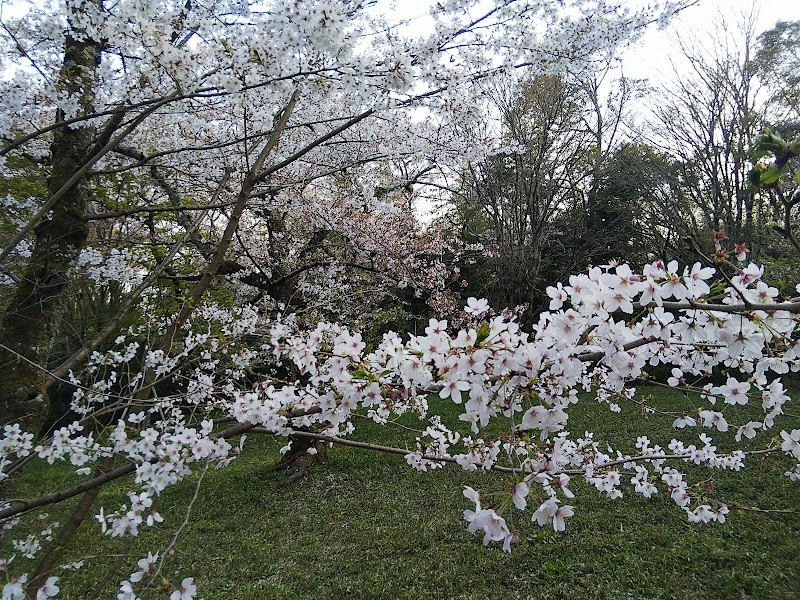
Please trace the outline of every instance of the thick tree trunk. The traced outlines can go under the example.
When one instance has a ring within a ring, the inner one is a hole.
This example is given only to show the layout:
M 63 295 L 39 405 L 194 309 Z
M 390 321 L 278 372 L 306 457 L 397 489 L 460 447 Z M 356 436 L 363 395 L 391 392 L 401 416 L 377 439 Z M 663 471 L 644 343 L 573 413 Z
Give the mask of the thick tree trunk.
M 46 373 L 52 341 L 58 330 L 60 307 L 70 279 L 70 271 L 79 252 L 86 242 L 88 230 L 85 219 L 90 195 L 88 181 L 83 177 L 71 187 L 54 206 L 52 212 L 37 226 L 34 249 L 14 296 L 0 322 L 0 340 L 8 349 L 0 348 L 0 423 L 18 422 L 24 429 L 38 433 L 47 412 L 46 387 Z M 59 75 L 59 88 L 77 101 L 84 115 L 92 110 L 102 46 L 98 41 L 67 36 L 63 66 Z M 94 138 L 94 130 L 89 127 L 63 127 L 55 130 L 51 148 L 52 170 L 48 182 L 48 195 L 58 193 L 68 180 L 84 163 Z M 58 109 L 55 121 L 63 120 L 64 114 Z M 91 0 L 99 5 L 101 0 Z

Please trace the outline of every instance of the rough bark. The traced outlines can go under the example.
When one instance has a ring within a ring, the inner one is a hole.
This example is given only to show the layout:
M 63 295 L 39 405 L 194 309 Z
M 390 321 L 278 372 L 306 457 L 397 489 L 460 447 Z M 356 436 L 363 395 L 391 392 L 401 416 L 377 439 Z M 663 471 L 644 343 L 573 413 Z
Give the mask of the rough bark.
M 52 341 L 58 329 L 60 308 L 70 279 L 70 272 L 78 253 L 86 242 L 88 229 L 85 217 L 88 211 L 90 192 L 88 181 L 83 176 L 54 205 L 51 213 L 36 226 L 33 251 L 16 291 L 0 323 L 0 339 L 5 348 L 0 348 L 0 418 L 2 424 L 17 422 L 26 430 L 38 432 L 47 413 L 46 386 L 46 373 Z M 76 34 L 66 36 L 63 63 L 59 76 L 59 87 L 77 100 L 82 112 L 88 113 L 92 110 L 101 51 L 100 42 Z M 47 184 L 48 195 L 53 196 L 83 166 L 94 139 L 94 129 L 81 125 L 75 128 L 59 127 L 54 130 L 51 148 L 52 168 Z M 59 109 L 56 114 L 56 122 L 64 120 L 65 114 Z M 99 4 L 101 0 L 90 0 Z

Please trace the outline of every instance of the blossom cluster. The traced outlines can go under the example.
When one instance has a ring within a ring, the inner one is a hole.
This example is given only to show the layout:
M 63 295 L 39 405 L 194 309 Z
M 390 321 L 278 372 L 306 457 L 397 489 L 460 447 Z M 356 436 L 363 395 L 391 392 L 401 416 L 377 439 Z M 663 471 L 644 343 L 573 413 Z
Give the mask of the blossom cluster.
M 526 511 L 533 490 L 541 489 L 532 520 L 561 531 L 574 513 L 569 477 L 584 477 L 602 493 L 615 498 L 629 472 L 636 492 L 649 497 L 660 484 L 698 521 L 724 510 L 684 501 L 692 493 L 683 477 L 666 471 L 662 460 L 687 461 L 725 468 L 742 468 L 743 454 L 717 452 L 709 436 L 695 444 L 671 443 L 669 452 L 643 445 L 636 457 L 599 445 L 589 432 L 576 439 L 566 431 L 570 411 L 585 389 L 615 410 L 634 395 L 625 383 L 642 376 L 646 365 L 669 365 L 679 386 L 722 365 L 743 374 L 699 392 L 705 413 L 676 415 L 676 427 L 734 428 L 746 441 L 774 428 L 788 399 L 779 376 L 796 368 L 793 313 L 772 308 L 777 292 L 762 282 L 758 267 L 745 267 L 718 298 L 724 310 L 700 310 L 696 306 L 710 291 L 711 269 L 655 263 L 638 275 L 623 265 L 595 269 L 553 289 L 551 309 L 530 332 L 522 332 L 511 314 L 487 318 L 488 302 L 471 298 L 455 332 L 454 321 L 431 320 L 423 335 L 387 334 L 374 350 L 356 332 L 322 321 L 309 331 L 291 316 L 266 324 L 256 309 L 204 305 L 170 348 L 149 344 L 166 329 L 163 323 L 120 337 L 110 349 L 93 353 L 85 370 L 68 378 L 77 389 L 71 405 L 79 420 L 35 444 L 31 433 L 9 424 L 0 439 L 0 479 L 16 471 L 32 456 L 71 465 L 80 478 L 91 478 L 93 465 L 112 456 L 124 458 L 135 478 L 126 503 L 96 514 L 100 528 L 112 537 L 134 536 L 162 520 L 156 506 L 160 492 L 184 479 L 195 465 L 227 465 L 243 447 L 228 442 L 221 427 L 232 422 L 284 436 L 310 429 L 333 440 L 353 434 L 356 413 L 385 424 L 391 416 L 412 411 L 427 422 L 405 457 L 415 469 L 436 469 L 449 460 L 470 471 L 506 468 L 516 479 L 506 502 L 491 504 L 474 490 L 468 528 L 510 549 L 515 534 L 503 517 L 504 506 Z M 261 204 L 265 214 L 280 213 L 293 202 L 299 239 L 332 228 L 364 270 L 391 268 L 399 288 L 413 286 L 416 292 L 444 288 L 450 273 L 439 262 L 430 266 L 416 255 L 449 251 L 442 239 L 391 244 L 392 232 L 407 230 L 408 216 L 380 198 L 374 169 L 358 171 L 358 164 L 396 162 L 406 170 L 420 161 L 454 169 L 487 156 L 493 145 L 477 134 L 466 139 L 458 131 L 479 131 L 476 107 L 462 99 L 477 78 L 531 64 L 541 73 L 563 71 L 568 56 L 573 73 L 588 67 L 599 51 L 607 52 L 688 1 L 652 3 L 646 11 L 621 11 L 615 1 L 575 0 L 569 4 L 454 0 L 432 3 L 433 33 L 405 38 L 370 2 L 327 0 L 264 3 L 232 0 L 205 3 L 120 1 L 116 2 L 32 2 L 28 13 L 4 21 L 3 39 L 21 54 L 6 61 L 0 89 L 0 133 L 7 143 L 0 157 L 20 146 L 27 158 L 47 157 L 54 111 L 74 129 L 96 126 L 112 136 L 118 148 L 152 154 L 145 162 L 109 152 L 90 165 L 99 196 L 128 215 L 143 209 L 152 219 L 114 222 L 108 232 L 129 234 L 154 243 L 180 235 L 175 219 L 152 211 L 162 193 L 173 203 L 205 198 L 233 173 L 246 173 L 294 92 L 300 98 L 272 158 L 274 169 L 260 173 L 251 199 L 277 194 L 284 205 Z M 118 281 L 126 291 L 140 282 L 150 260 L 129 250 L 83 249 L 76 268 L 101 286 Z M 239 242 L 241 253 L 271 266 L 284 253 L 288 273 L 301 269 L 305 248 L 282 242 L 278 226 Z M 97 71 L 85 70 L 95 89 L 70 93 L 61 52 L 67 39 L 98 43 Z M 326 260 L 326 289 L 302 278 L 298 291 L 331 307 L 356 290 L 342 286 L 338 296 L 326 293 L 344 281 L 341 260 Z M 155 572 L 156 555 L 149 555 L 119 588 L 119 598 L 132 598 Z M 460 405 L 467 434 L 446 428 L 431 409 L 444 400 Z M 411 108 L 446 109 L 450 126 L 434 120 L 411 128 Z M 724 409 L 749 405 L 759 395 L 764 415 L 741 424 Z M 47 527 L 39 537 L 24 536 L 11 545 L 22 555 L 37 554 Z M 494 419 L 508 419 L 511 432 L 496 440 L 479 434 Z M 2 597 L 21 598 L 28 575 L 9 576 Z M 781 431 L 783 451 L 798 459 L 800 431 Z M 194 597 L 197 586 L 187 577 L 172 594 L 173 600 Z M 208 240 L 219 239 L 217 215 L 227 221 L 227 213 L 208 211 Z M 331 174 L 355 180 L 335 192 L 327 188 Z M 13 505 L 0 507 L 9 528 L 22 509 Z M 59 593 L 53 577 L 36 592 L 42 598 Z M 190 265 L 199 254 L 182 250 L 179 259 Z M 263 361 L 273 370 L 267 376 L 252 376 Z M 443 308 L 453 304 L 442 294 L 430 303 Z M 16 254 L 27 256 L 28 240 L 19 240 Z M 88 424 L 111 423 L 100 435 Z M 261 220 L 244 216 L 242 229 Z M 36 208 L 20 203 L 19 216 Z M 119 116 L 128 133 L 112 126 Z M 169 179 L 169 191 L 152 183 Z M 146 295 L 140 312 L 150 313 Z
M 721 367 L 742 373 L 741 380 L 731 376 L 724 385 L 709 384 L 695 390 L 705 405 L 693 414 L 676 415 L 674 426 L 681 429 L 701 426 L 723 432 L 729 430 L 724 406 L 747 406 L 758 396 L 762 417 L 736 424 L 735 443 L 773 428 L 789 398 L 779 375 L 800 370 L 794 335 L 796 306 L 777 302 L 777 291 L 761 281 L 762 270 L 754 265 L 742 267 L 729 286 L 708 301 L 714 269 L 697 264 L 680 269 L 677 263 L 655 262 L 636 275 L 627 265 L 612 265 L 569 278 L 569 285 L 549 288 L 551 311 L 542 314 L 532 334 L 522 333 L 514 321 L 498 317 L 477 323 L 489 306 L 472 298 L 464 310 L 475 318 L 477 326 L 449 334 L 446 321 L 431 320 L 423 335 L 413 336 L 405 343 L 395 334 L 387 334 L 379 347 L 365 355 L 361 337 L 336 326 L 323 323 L 307 336 L 294 333 L 291 320 L 272 328 L 272 350 L 293 362 L 307 378 L 304 386 L 262 388 L 252 400 L 306 413 L 302 425 L 319 424 L 328 435 L 345 435 L 348 414 L 361 406 L 378 422 L 390 414 L 420 409 L 419 396 L 433 392 L 465 407 L 461 418 L 477 433 L 493 418 L 504 416 L 514 423 L 514 440 L 477 441 L 442 428 L 428 429 L 406 460 L 420 471 L 435 467 L 438 459 L 451 458 L 467 470 L 490 469 L 504 461 L 524 476 L 524 484 L 541 483 L 547 497 L 533 520 L 563 529 L 563 519 L 572 515 L 572 506 L 560 507 L 552 477 L 577 472 L 610 498 L 621 496 L 622 471 L 631 472 L 634 491 L 650 498 L 660 481 L 691 521 L 725 520 L 726 506 L 693 505 L 684 475 L 663 465 L 667 458 L 717 468 L 741 470 L 746 455 L 740 450 L 719 453 L 709 434 L 699 433 L 699 444 L 673 440 L 667 449 L 641 442 L 638 458 L 597 445 L 588 434 L 574 441 L 565 430 L 570 407 L 579 401 L 578 389 L 593 390 L 597 399 L 619 411 L 617 402 L 632 398 L 635 392 L 626 382 L 645 376 L 645 367 L 672 366 L 671 385 L 690 389 L 686 377 L 701 378 Z M 468 518 L 472 530 L 481 522 L 488 540 L 496 540 L 503 525 L 481 509 Z M 782 450 L 796 458 L 798 432 L 782 431 Z M 262 423 L 281 428 L 289 424 L 267 419 Z M 464 452 L 453 452 L 450 447 L 462 443 Z M 636 310 L 642 318 L 629 318 Z
M 87 247 L 80 252 L 76 262 L 76 268 L 85 276 L 100 286 L 105 286 L 112 282 L 121 283 L 125 289 L 131 289 L 140 283 L 143 278 L 142 270 L 136 268 L 136 263 L 141 260 L 131 250 L 112 248 L 105 257 L 97 248 Z
M 510 473 L 514 483 L 498 501 L 467 487 L 464 494 L 475 506 L 464 513 L 470 532 L 483 532 L 485 544 L 498 541 L 508 551 L 517 535 L 507 519 L 509 510 L 531 511 L 531 521 L 562 532 L 577 509 L 569 481 L 580 477 L 609 499 L 622 497 L 626 485 L 646 499 L 665 492 L 692 522 L 724 522 L 730 508 L 699 493 L 679 464 L 737 471 L 745 467 L 748 450 L 735 447 L 721 452 L 711 434 L 737 433 L 724 444 L 748 442 L 777 427 L 789 397 L 780 376 L 800 369 L 795 331 L 797 306 L 778 300 L 754 265 L 743 266 L 728 287 L 713 284 L 714 269 L 656 262 L 636 274 L 625 264 L 592 269 L 548 290 L 553 302 L 529 333 L 521 330 L 512 314 L 490 317 L 488 302 L 470 297 L 464 311 L 469 326 L 452 332 L 447 321 L 431 319 L 423 333 L 404 338 L 390 331 L 375 348 L 368 348 L 360 334 L 324 321 L 307 331 L 293 314 L 266 324 L 253 311 L 203 307 L 198 322 L 218 323 L 214 331 L 196 326 L 185 333 L 183 347 L 173 355 L 151 350 L 144 353 L 143 370 L 183 382 L 184 394 L 121 404 L 124 414 L 102 441 L 77 422 L 60 429 L 40 445 L 16 425 L 5 426 L 0 447 L 3 470 L 32 453 L 48 461 L 67 461 L 83 476 L 90 475 L 89 465 L 106 456 L 123 456 L 135 465 L 135 487 L 125 505 L 96 515 L 102 531 L 113 537 L 130 536 L 164 520 L 154 506 L 160 492 L 191 474 L 192 463 L 227 465 L 243 449 L 244 435 L 236 447 L 219 434 L 218 418 L 281 435 L 310 430 L 339 441 L 355 432 L 354 416 L 362 414 L 382 424 L 392 416 L 411 412 L 427 422 L 406 454 L 407 463 L 417 470 L 439 469 L 449 461 L 470 472 L 496 469 Z M 666 448 L 638 435 L 633 454 L 599 443 L 591 431 L 575 437 L 567 428 L 571 409 L 589 396 L 615 410 L 637 398 L 630 382 L 647 377 L 645 369 L 662 365 L 671 369 L 668 384 L 696 395 L 700 407 L 674 417 L 674 428 L 684 433 L 701 428 L 694 440 L 672 438 Z M 116 373 L 136 355 L 140 344 L 121 336 L 110 351 L 91 357 L 96 381 L 90 386 L 81 385 L 72 406 L 87 417 L 115 400 Z M 780 430 L 780 449 L 796 464 L 786 475 L 795 480 L 800 472 L 800 430 Z M 462 406 L 461 421 L 470 433 L 449 429 L 435 413 L 438 401 Z M 152 557 L 120 587 L 120 598 L 135 597 L 135 587 L 150 573 Z M 247 368 L 266 359 L 282 372 L 248 383 Z M 702 378 L 723 366 L 730 374 L 723 384 L 702 384 Z M 486 425 L 499 418 L 509 423 L 504 435 L 485 436 Z M 265 325 L 269 328 L 260 349 L 233 342 L 248 340 Z M 37 540 L 20 539 L 14 547 L 29 554 L 37 549 Z M 133 399 L 146 378 L 127 375 Z M 750 407 L 746 420 L 728 409 Z M 191 580 L 176 593 L 190 598 Z

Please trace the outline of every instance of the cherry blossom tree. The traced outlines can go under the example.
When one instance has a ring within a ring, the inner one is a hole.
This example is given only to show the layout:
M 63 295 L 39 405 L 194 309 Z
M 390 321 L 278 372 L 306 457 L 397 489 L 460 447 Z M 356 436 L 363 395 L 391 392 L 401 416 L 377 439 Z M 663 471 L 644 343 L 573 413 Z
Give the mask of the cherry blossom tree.
M 14 294 L 2 322 L 0 474 L 5 498 L 0 515 L 9 537 L 21 518 L 69 498 L 81 497 L 66 523 L 39 536 L 10 540 L 16 554 L 38 562 L 26 571 L 4 558 L 5 597 L 53 597 L 64 584 L 50 575 L 74 530 L 92 513 L 103 534 L 123 538 L 162 524 L 158 494 L 193 473 L 228 464 L 246 449 L 246 434 L 303 439 L 401 454 L 415 470 L 435 470 L 450 462 L 468 471 L 496 470 L 510 477 L 509 491 L 499 500 L 465 487 L 467 529 L 510 551 L 516 535 L 509 515 L 525 510 L 533 522 L 562 532 L 580 506 L 569 481 L 582 477 L 604 496 L 668 494 L 691 522 L 724 521 L 729 510 L 723 499 L 709 498 L 687 473 L 687 464 L 739 471 L 754 453 L 782 456 L 790 479 L 800 478 L 800 431 L 781 424 L 789 398 L 781 376 L 800 370 L 795 329 L 800 303 L 782 299 L 742 248 L 729 248 L 719 235 L 715 255 L 693 265 L 658 261 L 637 272 L 622 263 L 595 267 L 547 289 L 551 304 L 529 331 L 522 331 L 512 312 L 492 314 L 487 302 L 473 297 L 456 315 L 431 319 L 423 333 L 387 333 L 373 347 L 347 325 L 305 319 L 285 306 L 299 292 L 334 305 L 342 268 L 379 273 L 394 285 L 434 290 L 445 275 L 421 258 L 441 243 L 436 239 L 409 250 L 396 240 L 418 240 L 409 224 L 409 200 L 425 177 L 444 176 L 497 150 L 492 137 L 454 135 L 479 118 L 466 90 L 477 80 L 524 67 L 541 74 L 592 72 L 596 59 L 686 3 L 663 3 L 659 11 L 624 12 L 615 2 L 572 2 L 569 11 L 552 2 L 442 2 L 431 6 L 432 33 L 415 36 L 367 2 L 161 3 L 81 1 L 33 6 L 23 18 L 2 22 L 15 51 L 2 81 L 6 170 L 20 157 L 46 170 L 48 191 L 25 206 L 0 255 Z M 676 436 L 665 449 L 638 435 L 632 454 L 625 439 L 602 445 L 590 431 L 577 436 L 568 430 L 569 415 L 591 396 L 611 409 L 660 410 L 637 397 L 634 383 L 657 365 L 670 369 L 669 385 L 686 391 L 686 410 L 673 414 Z M 60 305 L 78 269 L 101 286 L 115 280 L 127 292 L 117 312 L 73 356 L 51 366 L 49 342 L 58 330 Z M 356 414 L 381 423 L 408 411 L 419 415 L 426 429 L 403 449 L 353 441 Z M 42 461 L 70 464 L 81 482 L 35 498 L 15 498 L 14 478 Z M 73 422 L 46 433 L 39 431 L 49 381 L 71 382 Z M 118 598 L 133 598 L 158 575 L 168 548 L 141 558 L 119 581 Z M 101 486 L 129 475 L 126 504 L 92 509 Z M 100 222 L 111 222 L 142 246 L 94 248 Z M 441 401 L 461 405 L 463 430 L 448 428 L 434 410 Z M 300 279 L 289 295 L 281 298 L 279 284 L 319 269 L 330 279 L 329 289 Z M 192 598 L 199 574 L 191 574 L 171 588 L 172 598 Z M 504 437 L 481 435 L 490 421 L 506 423 Z M 178 283 L 184 295 L 169 306 L 165 286 Z M 729 372 L 721 386 L 705 379 L 723 368 Z M 139 318 L 122 325 L 135 307 Z
M 27 420 L 35 430 L 43 420 L 48 343 L 57 329 L 58 311 L 74 260 L 87 243 L 87 219 L 100 219 L 88 209 L 102 189 L 103 175 L 147 173 L 162 193 L 143 190 L 116 212 L 151 216 L 151 233 L 157 245 L 162 222 L 154 222 L 167 197 L 166 209 L 176 211 L 187 240 L 198 248 L 206 269 L 172 329 L 184 324 L 217 273 L 242 268 L 225 262 L 241 219 L 257 197 L 290 203 L 302 188 L 358 164 L 414 156 L 419 173 L 434 157 L 439 163 L 463 155 L 458 141 L 408 126 L 410 108 L 446 109 L 450 119 L 470 119 L 471 110 L 458 102 L 461 87 L 502 70 L 526 67 L 556 70 L 568 61 L 571 66 L 589 68 L 596 52 L 629 39 L 657 16 L 671 14 L 680 4 L 668 3 L 662 12 L 620 13 L 613 2 L 590 7 L 585 15 L 560 12 L 548 3 L 504 2 L 481 13 L 468 2 L 433 7 L 434 32 L 417 39 L 403 37 L 401 31 L 368 3 L 279 3 L 275 5 L 217 4 L 213 9 L 194 5 L 163 5 L 156 11 L 138 3 L 75 2 L 35 4 L 23 18 L 7 22 L 4 31 L 19 55 L 9 66 L 4 108 L 6 145 L 3 156 L 20 153 L 50 164 L 47 197 L 0 251 L 0 260 L 8 260 L 25 240 L 32 249 L 21 274 L 10 273 L 20 282 L 3 320 L 4 337 L 12 341 L 4 360 L 18 362 L 14 378 L 7 378 L 0 396 L 5 413 Z M 397 181 L 368 184 L 366 193 L 395 188 Z M 481 140 L 472 140 L 470 152 L 477 157 L 489 149 Z M 210 227 L 212 242 L 205 244 L 197 229 Z

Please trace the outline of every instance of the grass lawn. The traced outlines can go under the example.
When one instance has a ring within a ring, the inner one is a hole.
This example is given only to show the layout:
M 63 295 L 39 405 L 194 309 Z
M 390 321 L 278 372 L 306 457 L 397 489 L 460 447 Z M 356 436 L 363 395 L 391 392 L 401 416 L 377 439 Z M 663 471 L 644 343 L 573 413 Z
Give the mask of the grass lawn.
M 624 484 L 622 499 L 608 500 L 581 481 L 573 481 L 575 516 L 567 521 L 567 531 L 559 534 L 531 523 L 532 509 L 514 519 L 520 537 L 511 554 L 504 554 L 498 544 L 483 548 L 480 535 L 470 536 L 460 513 L 472 505 L 461 496 L 463 484 L 484 492 L 504 490 L 509 479 L 496 473 L 467 473 L 453 465 L 429 474 L 412 472 L 401 456 L 383 455 L 350 448 L 332 448 L 326 464 L 313 466 L 305 477 L 293 482 L 273 471 L 281 441 L 252 435 L 244 456 L 225 469 L 208 471 L 188 522 L 161 574 L 176 584 L 186 577 L 194 577 L 200 597 L 242 599 L 285 598 L 695 598 L 699 599 L 800 598 L 800 485 L 778 476 L 791 466 L 785 455 L 753 459 L 744 473 L 697 471 L 697 478 L 707 479 L 711 495 L 731 504 L 769 509 L 791 509 L 794 515 L 733 510 L 725 524 L 691 525 L 660 487 L 656 498 L 646 501 Z M 134 571 L 138 558 L 167 546 L 194 493 L 200 474 L 163 494 L 157 505 L 169 524 L 147 531 L 136 540 L 103 538 L 95 523 L 84 524 L 71 546 L 68 560 L 87 559 L 83 571 L 63 573 L 62 598 L 114 597 L 118 583 Z M 599 439 L 625 440 L 632 452 L 636 434 L 647 433 L 653 441 L 665 445 L 674 434 L 670 418 L 651 414 L 644 423 L 632 405 L 616 415 L 590 400 L 570 409 L 570 431 L 595 430 Z M 361 422 L 355 438 L 400 446 L 410 433 L 399 429 L 390 430 Z M 52 468 L 29 475 L 21 484 L 25 495 L 52 488 L 64 473 Z M 123 480 L 105 490 L 100 500 L 107 509 L 116 509 L 130 483 Z M 651 389 L 659 406 L 670 408 L 679 396 L 670 390 Z M 144 597 L 167 597 L 167 583 L 157 584 Z M 717 433 L 715 439 L 720 450 L 726 449 L 725 437 Z M 412 428 L 419 423 L 411 416 L 401 421 Z M 449 420 L 455 418 L 457 407 L 447 407 Z M 14 565 L 25 565 L 19 556 Z

